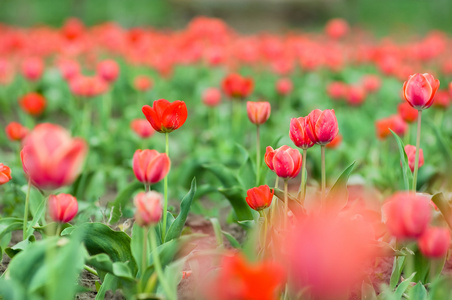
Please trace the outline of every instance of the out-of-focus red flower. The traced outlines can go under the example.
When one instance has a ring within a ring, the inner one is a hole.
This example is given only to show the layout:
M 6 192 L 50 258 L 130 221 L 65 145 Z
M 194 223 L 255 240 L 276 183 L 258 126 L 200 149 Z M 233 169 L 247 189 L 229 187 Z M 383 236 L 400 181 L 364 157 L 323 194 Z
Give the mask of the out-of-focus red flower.
M 74 78 L 80 74 L 80 66 L 78 62 L 74 60 L 66 59 L 59 61 L 57 65 L 62 76 L 65 80 L 69 81 Z
M 171 163 L 169 158 L 166 153 L 160 153 L 155 150 L 151 150 L 147 149 L 143 150 L 138 149 L 135 153 L 133 159 L 133 170 L 136 177 L 140 182 L 147 184 L 153 184 L 158 182 L 162 180 L 168 173 L 170 169 Z
M 387 221 L 386 222 L 389 232 L 395 237 L 401 239 L 415 239 L 420 237 L 426 230 L 431 218 L 431 208 L 429 199 L 423 196 L 408 192 L 398 192 L 390 197 L 383 207 L 383 211 L 385 212 Z
M 404 121 L 408 123 L 412 123 L 417 120 L 418 114 L 418 110 L 414 109 L 408 102 L 403 102 L 398 105 L 398 112 L 400 116 Z
M 241 77 L 241 75 L 233 73 L 224 78 L 222 84 L 222 88 L 225 94 L 233 98 L 244 99 L 250 95 L 252 91 L 254 86 L 254 82 L 252 78 Z
M 433 104 L 433 106 L 439 108 L 446 109 L 450 106 L 451 102 L 449 92 L 446 90 L 438 90 L 434 97 Z
M 133 82 L 133 84 L 134 88 L 138 91 L 144 92 L 152 88 L 153 83 L 150 77 L 145 75 L 139 75 L 137 76 L 136 76 Z
M 85 30 L 85 28 L 83 24 L 79 19 L 75 18 L 68 18 L 65 23 L 61 29 L 63 36 L 69 40 L 74 40 L 82 36 Z
M 343 19 L 337 18 L 336 19 L 332 19 L 326 24 L 325 29 L 326 34 L 330 37 L 334 39 L 338 39 L 341 38 L 347 34 L 349 30 L 349 26 L 347 22 Z
M 342 142 L 343 138 L 341 134 L 338 134 L 330 143 L 326 145 L 326 149 L 327 148 L 333 149 L 339 147 Z
M 130 123 L 131 128 L 139 137 L 143 138 L 147 138 L 152 136 L 155 132 L 153 128 L 146 119 L 135 119 Z
M 73 94 L 77 96 L 84 97 L 95 97 L 104 94 L 109 88 L 108 84 L 104 80 L 97 76 L 91 77 L 84 76 L 82 75 L 78 75 L 71 80 L 69 84 L 70 85 L 70 89 Z
M 307 117 L 301 117 L 297 118 L 292 118 L 290 124 L 289 136 L 296 146 L 303 149 L 307 149 L 313 146 L 314 142 L 310 139 L 307 133 Z
M 8 85 L 13 81 L 14 77 L 14 70 L 12 66 L 6 59 L 1 59 L 0 57 L 0 85 Z
M 215 88 L 208 88 L 203 92 L 202 97 L 202 102 L 206 105 L 212 107 L 214 107 L 220 104 L 221 100 L 221 93 L 219 89 Z
M 24 146 L 21 152 L 21 158 L 24 171 L 36 187 L 43 189 L 52 189 L 71 184 L 79 174 L 88 149 L 86 143 L 80 138 L 72 138 L 67 130 L 57 125 L 48 123 L 44 123 L 36 126 L 26 137 L 23 142 Z
M 332 141 L 337 135 L 339 131 L 337 121 L 334 110 L 329 109 L 322 111 L 318 109 L 314 109 L 307 117 L 307 133 L 310 139 L 316 144 L 324 145 Z
M 345 97 L 347 92 L 347 87 L 345 83 L 338 81 L 333 81 L 335 82 L 331 82 L 327 87 L 327 93 L 331 99 L 332 98 L 333 100 L 337 100 Z
M 42 74 L 44 70 L 44 63 L 41 58 L 35 57 L 29 57 L 31 58 L 26 58 L 22 63 L 21 67 L 22 75 L 27 79 L 31 81 L 35 81 L 41 78 Z
M 276 83 L 276 90 L 279 94 L 284 96 L 289 94 L 291 93 L 293 89 L 293 85 L 292 81 L 288 78 L 280 78 Z
M 8 138 L 12 141 L 21 141 L 28 133 L 28 129 L 21 124 L 17 122 L 11 122 L 6 126 L 5 131 Z
M 11 175 L 11 171 L 10 168 L 2 163 L 0 163 L 0 185 L 2 185 L 8 182 L 12 179 Z
M 366 96 L 366 91 L 364 87 L 357 85 L 353 85 L 355 86 L 349 86 L 346 91 L 346 99 L 349 104 L 354 106 L 358 106 L 362 104 L 365 100 L 367 95 Z
M 415 159 L 416 147 L 412 145 L 406 145 L 404 148 L 406 154 L 408 159 L 409 168 L 410 168 L 413 173 L 414 171 L 415 163 Z M 418 167 L 421 168 L 419 167 L 423 166 L 424 162 L 423 150 L 421 149 L 419 149 L 419 154 Z
M 211 284 L 209 284 L 206 293 L 207 299 L 212 300 L 236 300 L 240 299 L 247 300 L 275 300 L 279 298 L 277 294 L 278 289 L 284 283 L 285 277 L 285 273 L 283 268 L 275 262 L 267 261 L 259 262 L 256 264 L 251 264 L 247 263 L 241 254 L 235 254 L 232 256 L 223 256 L 221 263 L 221 268 L 217 276 Z
M 269 102 L 264 101 L 260 102 L 256 102 L 248 101 L 247 104 L 247 112 L 249 120 L 254 124 L 259 125 L 265 123 L 268 119 L 270 115 L 271 111 L 271 107 Z
M 383 140 L 384 139 L 391 135 L 390 129 L 400 136 L 402 136 L 406 133 L 408 126 L 404 121 L 399 115 L 394 115 L 389 117 L 378 120 L 375 123 L 376 129 L 376 133 L 378 138 Z
M 136 208 L 135 220 L 140 227 L 145 227 L 157 224 L 160 220 L 162 215 L 162 195 L 154 191 L 151 191 L 146 193 L 141 192 L 136 195 L 134 199 L 134 204 Z
M 108 59 L 98 63 L 97 68 L 97 72 L 99 77 L 106 81 L 110 83 L 115 81 L 117 79 L 120 70 L 118 65 L 116 61 L 109 59 Z
M 378 76 L 374 75 L 365 75 L 362 79 L 362 84 L 364 88 L 368 93 L 372 93 L 377 92 L 380 88 L 381 84 L 381 80 Z
M 403 88 L 404 96 L 407 102 L 414 108 L 418 110 L 422 110 L 430 107 L 433 103 L 434 98 L 435 94 L 438 89 L 440 84 L 439 80 L 434 78 L 431 74 L 427 73 L 421 74 L 417 73 L 410 76 L 408 80 L 404 82 Z
M 146 105 L 142 107 L 142 111 L 146 118 L 150 123 L 155 130 L 161 133 L 167 133 L 177 129 L 182 126 L 185 122 L 187 118 L 187 108 L 185 102 L 178 100 L 171 102 L 165 99 L 160 99 L 153 102 L 153 107 Z
M 445 257 L 450 247 L 450 240 L 451 242 L 450 232 L 448 228 L 433 227 L 428 227 L 425 231 L 422 236 L 418 240 L 418 244 L 422 254 L 427 257 L 434 258 L 440 258 Z
M 24 95 L 19 101 L 19 103 L 22 109 L 27 113 L 34 116 L 38 116 L 41 115 L 44 110 L 46 106 L 46 101 L 45 97 L 40 94 L 34 92 Z
M 48 200 L 49 214 L 52 219 L 56 222 L 65 223 L 70 222 L 74 218 L 78 211 L 78 204 L 77 199 L 73 196 L 69 194 L 60 194 L 56 195 L 50 195 Z
M 275 150 L 270 146 L 266 147 L 265 160 L 266 164 L 270 169 L 276 173 L 276 175 L 282 178 L 292 178 L 296 177 L 299 173 L 302 165 L 302 160 L 300 152 L 296 149 L 294 149 L 286 145 L 285 145 Z
M 247 194 L 246 201 L 251 208 L 257 211 L 264 209 L 270 206 L 271 204 L 274 193 L 274 190 L 270 190 L 269 186 L 267 185 L 260 185 L 262 186 L 252 188 L 247 191 Z

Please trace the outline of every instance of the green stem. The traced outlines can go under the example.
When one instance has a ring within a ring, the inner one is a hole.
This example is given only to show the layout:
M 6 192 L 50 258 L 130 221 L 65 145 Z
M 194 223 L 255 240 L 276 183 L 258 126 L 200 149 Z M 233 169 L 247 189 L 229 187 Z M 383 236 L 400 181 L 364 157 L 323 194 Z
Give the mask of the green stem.
M 106 131 L 108 132 L 108 124 L 111 117 L 111 96 L 110 92 L 106 92 L 108 93 L 105 93 L 103 101 L 103 125 Z
M 58 222 L 57 225 L 56 230 L 56 234 L 54 235 L 59 236 L 60 236 L 62 225 L 62 223 Z
M 29 203 L 29 199 L 31 187 L 31 179 L 30 177 L 28 181 L 28 185 L 27 192 L 25 202 L 24 216 L 23 223 L 23 239 L 24 241 L 27 237 L 27 229 L 28 217 Z
M 164 179 L 164 202 L 162 230 L 162 242 L 164 242 L 165 241 L 166 231 L 167 215 L 168 199 L 168 193 L 167 195 L 168 189 L 168 174 L 167 174 Z M 169 157 L 169 147 L 168 132 L 165 133 L 166 146 L 165 151 L 168 157 Z
M 141 277 L 143 278 L 148 263 L 147 256 L 147 249 L 148 241 L 149 229 L 148 227 L 144 227 L 143 230 L 143 249 L 142 256 Z
M 419 110 L 417 128 L 416 148 L 415 155 L 415 165 L 413 179 L 412 191 L 415 192 L 416 192 L 417 188 L 417 182 L 419 157 L 420 138 L 421 132 L 421 122 L 422 110 Z
M 99 277 L 99 276 L 96 270 L 86 265 L 84 265 L 84 269 L 90 273 L 94 275 Z
M 260 157 L 260 127 L 258 124 L 256 127 L 256 186 L 259 186 L 260 178 L 260 164 L 261 166 Z
M 263 238 L 262 249 L 263 257 L 265 252 L 266 246 L 267 233 L 268 227 L 268 223 L 267 214 L 262 210 L 259 211 L 260 217 L 264 219 L 264 227 L 262 232 L 262 227 L 261 229 L 261 233 Z
M 325 163 L 325 145 L 321 145 L 321 193 L 322 205 L 325 197 L 326 186 L 326 182 Z
M 165 291 L 167 297 L 171 300 L 175 299 L 177 298 L 173 295 L 173 291 L 170 288 L 165 279 L 160 261 L 159 254 L 157 250 L 157 248 L 155 232 L 154 228 L 151 227 L 150 234 L 151 232 L 151 249 L 154 263 L 155 269 L 157 273 L 159 281 L 162 286 L 164 291 Z
M 303 149 L 302 168 L 301 173 L 302 171 L 301 178 L 301 182 L 300 187 L 299 198 L 301 199 L 301 203 L 303 206 L 306 192 L 306 165 L 307 149 Z
M 286 178 L 284 181 L 284 229 L 287 230 L 288 208 L 288 181 Z
M 270 220 L 271 224 L 274 224 L 274 217 L 276 209 L 277 203 L 278 203 L 278 199 L 274 199 L 273 198 L 272 203 L 270 210 Z M 279 184 L 279 178 L 277 175 L 275 182 L 274 190 L 275 189 L 277 189 Z M 275 197 L 276 196 L 272 197 L 275 198 Z
M 85 139 L 89 140 L 88 133 L 89 135 L 89 125 L 91 121 L 90 119 L 89 102 L 87 98 L 82 98 L 81 101 L 83 101 L 83 117 L 81 126 L 82 126 L 81 130 L 81 134 Z
M 150 185 L 151 184 L 144 184 L 145 190 L 146 193 L 150 191 L 151 190 Z

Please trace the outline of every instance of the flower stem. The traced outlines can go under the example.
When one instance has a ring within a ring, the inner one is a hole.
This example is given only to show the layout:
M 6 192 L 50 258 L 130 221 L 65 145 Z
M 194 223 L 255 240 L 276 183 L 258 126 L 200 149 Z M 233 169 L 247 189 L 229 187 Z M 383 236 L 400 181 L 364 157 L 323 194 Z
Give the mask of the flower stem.
M 273 201 L 272 199 L 272 202 L 270 210 L 270 220 L 271 224 L 274 224 L 274 217 L 276 209 L 277 203 L 278 203 L 278 199 L 275 200 L 277 201 Z M 279 184 L 279 178 L 277 175 L 275 182 L 274 190 L 275 189 L 277 189 Z M 275 199 L 275 196 L 274 197 Z
M 306 192 L 306 165 L 307 149 L 303 149 L 302 168 L 301 173 L 302 171 L 301 178 L 301 182 L 300 186 L 299 197 L 301 199 L 301 203 L 303 206 Z
M 415 155 L 415 165 L 413 179 L 412 191 L 415 192 L 416 192 L 417 188 L 417 182 L 419 158 L 420 137 L 421 133 L 421 122 L 422 110 L 419 110 L 417 128 L 416 148 Z
M 148 263 L 147 256 L 147 249 L 148 241 L 149 229 L 148 227 L 144 227 L 143 230 L 143 249 L 142 256 L 141 277 L 143 278 Z M 153 228 L 152 229 L 153 231 Z
M 151 189 L 150 188 L 150 184 L 144 184 L 145 190 L 146 193 L 150 191 Z
M 256 127 L 256 186 L 259 186 L 260 178 L 260 164 L 261 166 L 260 157 L 260 127 L 258 124 Z
M 27 237 L 27 229 L 28 217 L 29 203 L 29 199 L 31 187 L 31 179 L 30 177 L 28 181 L 28 185 L 27 192 L 25 202 L 24 216 L 23 223 L 23 239 L 24 241 Z
M 164 207 L 163 211 L 162 230 L 162 242 L 164 242 L 165 241 L 166 231 L 167 215 L 168 199 L 168 174 L 167 174 L 164 179 Z M 168 132 L 165 133 L 166 146 L 165 151 L 168 157 L 169 157 L 169 147 Z
M 262 247 L 262 253 L 265 253 L 266 243 L 267 233 L 268 227 L 268 223 L 267 214 L 262 210 L 260 210 L 259 213 L 261 218 L 263 218 L 264 224 L 263 231 L 261 227 L 261 233 L 263 238 Z
M 288 181 L 286 178 L 284 181 L 284 229 L 287 230 L 288 206 Z
M 154 228 L 151 228 L 150 232 L 151 240 L 150 239 L 151 245 L 151 249 L 154 262 L 155 269 L 157 273 L 159 281 L 162 286 L 164 291 L 165 291 L 167 297 L 171 300 L 176 299 L 173 294 L 173 292 L 168 285 L 165 279 L 160 261 L 159 254 L 157 250 L 157 248 L 155 232 Z
M 325 145 L 321 145 L 321 193 L 322 205 L 325 198 L 326 185 L 326 181 L 325 164 Z

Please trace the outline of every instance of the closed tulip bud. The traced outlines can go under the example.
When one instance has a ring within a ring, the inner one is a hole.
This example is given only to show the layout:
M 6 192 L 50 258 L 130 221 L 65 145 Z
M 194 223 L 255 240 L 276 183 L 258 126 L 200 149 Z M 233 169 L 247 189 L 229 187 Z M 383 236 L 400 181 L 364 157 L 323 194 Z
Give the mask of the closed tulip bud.
M 271 107 L 269 102 L 254 102 L 248 101 L 247 104 L 247 112 L 249 120 L 254 124 L 259 125 L 265 123 L 268 119 L 270 115 L 271 111 Z
M 284 96 L 289 94 L 291 93 L 293 89 L 293 85 L 292 81 L 288 78 L 282 78 L 278 80 L 276 84 L 276 89 L 279 94 Z
M 395 237 L 401 239 L 417 239 L 424 233 L 431 219 L 431 208 L 429 199 L 423 196 L 407 192 L 398 192 L 391 197 L 383 207 L 387 219 L 386 224 L 390 233 Z
M 247 194 L 246 201 L 251 208 L 257 211 L 263 210 L 271 205 L 272 199 L 274 194 L 274 190 L 270 190 L 270 189 L 268 185 L 260 185 L 262 186 L 252 188 L 247 191 Z
M 214 107 L 220 104 L 221 100 L 221 91 L 216 88 L 209 88 L 205 90 L 202 95 L 202 102 L 207 106 Z
M 416 147 L 412 145 L 406 145 L 404 148 L 406 154 L 408 159 L 409 168 L 410 168 L 413 173 L 414 171 L 415 163 L 415 159 Z M 421 149 L 419 149 L 419 154 L 418 167 L 419 169 L 422 165 L 423 167 L 424 161 L 423 150 Z
M 441 258 L 446 256 L 449 248 L 450 248 L 450 244 L 451 238 L 449 229 L 445 228 L 431 227 L 426 229 L 422 236 L 419 238 L 418 243 L 421 252 L 424 256 L 432 258 Z
M 163 99 L 160 99 L 153 102 L 153 107 L 146 105 L 142 107 L 142 111 L 146 118 L 150 123 L 155 130 L 161 133 L 167 133 L 177 129 L 182 126 L 185 122 L 187 118 L 187 108 L 185 102 L 178 100 L 171 103 L 167 100 Z
M 97 76 L 89 77 L 81 75 L 73 77 L 69 83 L 70 89 L 73 94 L 77 96 L 86 97 L 94 97 L 98 96 L 107 92 L 109 87 L 108 83 L 101 78 Z
M 265 161 L 269 168 L 276 173 L 276 175 L 282 178 L 293 178 L 297 176 L 300 171 L 302 163 L 301 155 L 299 151 L 288 146 L 285 145 L 275 150 L 274 151 L 272 147 L 268 146 L 265 156 Z
M 69 194 L 61 194 L 57 195 L 50 195 L 48 200 L 49 214 L 52 219 L 56 222 L 65 223 L 70 222 L 74 218 L 78 211 L 78 204 L 77 199 L 73 196 Z
M 408 126 L 399 115 L 394 115 L 387 118 L 384 118 L 376 121 L 375 125 L 376 127 L 377 137 L 380 139 L 385 139 L 386 137 L 391 135 L 390 129 L 400 136 L 404 135 L 406 132 L 408 128 Z
M 21 141 L 28 133 L 28 129 L 19 123 L 15 122 L 11 122 L 6 126 L 5 131 L 8 138 L 12 141 Z
M 325 28 L 326 34 L 330 37 L 334 39 L 338 39 L 341 38 L 347 34 L 349 30 L 349 26 L 347 22 L 345 20 L 338 18 L 334 19 L 332 19 L 327 23 Z
M 408 123 L 412 123 L 417 120 L 418 114 L 418 110 L 414 109 L 408 102 L 403 102 L 398 105 L 398 112 L 400 116 L 404 121 Z
M 307 133 L 307 117 L 300 117 L 298 118 L 292 118 L 290 123 L 290 127 L 289 136 L 296 146 L 302 149 L 307 149 L 313 146 L 314 142 L 310 139 Z
M 410 76 L 408 80 L 404 82 L 403 89 L 404 97 L 407 102 L 414 108 L 418 110 L 422 110 L 428 108 L 432 105 L 435 94 L 438 89 L 440 84 L 439 80 L 434 78 L 431 74 L 427 73 L 421 74 L 417 73 Z
M 119 67 L 116 61 L 112 60 L 108 59 L 110 60 L 105 60 L 101 62 L 97 65 L 97 72 L 99 76 L 99 77 L 108 82 L 112 82 L 116 80 L 119 74 Z
M 147 138 L 152 136 L 155 132 L 155 131 L 146 119 L 135 119 L 130 123 L 131 128 L 139 137 L 143 138 Z
M 335 82 L 331 82 L 327 87 L 327 93 L 331 99 L 332 98 L 333 100 L 337 100 L 343 98 L 344 98 L 347 92 L 347 87 L 345 83 L 338 81 L 333 81 Z
M 46 106 L 46 99 L 40 94 L 36 93 L 32 92 L 34 93 L 29 93 L 22 97 L 19 101 L 19 103 L 24 112 L 28 113 L 28 114 L 33 116 L 37 116 L 41 115 L 44 110 Z
M 42 59 L 36 57 L 32 57 L 24 60 L 22 64 L 21 69 L 23 76 L 27 79 L 31 81 L 35 81 L 41 78 L 44 68 L 44 64 L 42 60 Z
M 0 163 L 0 185 L 2 185 L 8 182 L 12 179 L 11 175 L 11 171 L 10 168 L 2 163 Z
M 69 81 L 74 78 L 80 74 L 80 66 L 78 62 L 74 60 L 63 60 L 58 63 L 58 67 L 60 72 L 62 76 L 65 80 Z
M 451 102 L 450 96 L 447 90 L 438 90 L 434 97 L 433 106 L 442 109 L 446 109 L 450 106 Z
M 140 75 L 134 78 L 133 84 L 134 88 L 138 91 L 144 92 L 152 88 L 153 83 L 151 79 L 148 76 L 144 75 Z
M 367 95 L 366 96 L 366 91 L 364 87 L 358 86 L 350 86 L 347 90 L 346 95 L 346 99 L 349 104 L 353 106 L 358 106 L 362 104 L 365 100 Z
M 326 145 L 326 148 L 333 149 L 339 147 L 342 142 L 343 138 L 342 139 L 342 135 L 338 134 L 330 143 Z
M 307 117 L 307 133 L 310 139 L 316 144 L 324 145 L 332 141 L 337 135 L 339 130 L 337 121 L 334 110 L 329 110 L 329 109 L 322 111 L 318 109 L 314 109 Z
M 254 83 L 252 78 L 247 78 L 242 76 L 238 74 L 230 74 L 223 80 L 222 85 L 223 90 L 225 94 L 232 98 L 243 99 L 250 95 L 254 87 Z
M 135 220 L 138 225 L 142 227 L 145 227 L 157 224 L 160 220 L 162 216 L 162 199 L 161 194 L 154 191 L 146 192 L 141 192 L 136 195 L 134 199 L 134 204 L 136 208 L 135 216 Z
M 362 78 L 362 84 L 364 88 L 367 92 L 372 93 L 377 92 L 380 88 L 381 84 L 381 80 L 378 76 L 374 75 L 367 75 Z
M 43 189 L 52 189 L 71 184 L 79 174 L 88 149 L 86 144 L 82 139 L 76 138 L 71 138 L 69 132 L 60 126 L 48 123 L 38 124 L 24 139 L 24 146 L 21 152 L 21 158 L 24 171 L 36 187 Z
M 153 184 L 158 182 L 162 180 L 169 172 L 171 163 L 169 157 L 164 153 L 160 153 L 155 150 L 140 150 L 140 149 L 135 152 L 133 159 L 133 167 L 134 173 L 137 179 L 141 182 L 145 184 Z

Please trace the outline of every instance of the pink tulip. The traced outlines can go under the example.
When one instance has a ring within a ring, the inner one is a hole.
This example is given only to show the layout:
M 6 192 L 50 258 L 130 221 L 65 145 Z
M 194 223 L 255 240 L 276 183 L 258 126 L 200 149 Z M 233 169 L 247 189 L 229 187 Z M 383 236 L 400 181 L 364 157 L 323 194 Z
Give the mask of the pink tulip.
M 155 150 L 140 150 L 140 149 L 135 152 L 133 159 L 133 168 L 136 178 L 141 182 L 147 184 L 153 184 L 158 182 L 162 180 L 167 174 L 169 172 L 171 163 L 169 157 L 164 153 L 160 153 Z
M 160 220 L 162 216 L 162 208 L 161 201 L 162 203 L 162 198 L 160 194 L 154 191 L 151 191 L 146 193 L 142 192 L 137 194 L 134 199 L 134 204 L 136 208 L 135 219 L 139 226 L 144 227 L 157 224 Z
M 259 125 L 265 123 L 268 119 L 270 115 L 271 111 L 271 107 L 269 102 L 254 102 L 248 101 L 247 104 L 247 112 L 249 120 L 254 124 Z
M 415 159 L 416 147 L 412 145 L 406 145 L 404 148 L 405 152 L 407 155 L 409 167 L 410 168 L 413 173 L 414 171 L 415 163 Z M 424 161 L 423 150 L 421 149 L 419 149 L 419 154 L 418 167 L 419 169 L 422 165 L 423 167 Z
M 325 145 L 332 141 L 337 135 L 339 131 L 337 121 L 334 110 L 329 110 L 329 109 L 322 111 L 318 109 L 314 109 L 307 117 L 307 133 L 310 139 L 316 144 Z
M 307 149 L 313 146 L 314 142 L 310 139 L 307 133 L 307 117 L 300 117 L 298 118 L 292 118 L 290 123 L 290 127 L 289 136 L 296 146 L 303 149 Z
M 439 80 L 434 78 L 431 74 L 427 73 L 421 74 L 417 73 L 410 76 L 408 80 L 404 83 L 403 87 L 404 97 L 409 104 L 413 107 L 418 110 L 422 110 L 428 108 L 432 105 L 435 94 L 438 89 L 440 84 Z
M 418 239 L 418 244 L 421 251 L 424 256 L 432 258 L 440 258 L 445 257 L 450 247 L 450 240 L 451 242 L 450 232 L 448 228 L 431 227 L 426 229 L 422 236 Z
M 49 212 L 50 217 L 56 222 L 65 223 L 70 221 L 74 218 L 77 213 L 78 209 L 78 204 L 77 199 L 73 196 L 69 194 L 60 194 L 58 195 L 50 195 L 48 200 Z
M 299 151 L 288 146 L 285 145 L 275 150 L 269 146 L 267 147 L 265 157 L 265 161 L 269 168 L 276 173 L 276 175 L 282 178 L 292 178 L 296 177 L 299 173 L 302 165 L 302 160 L 301 155 Z

